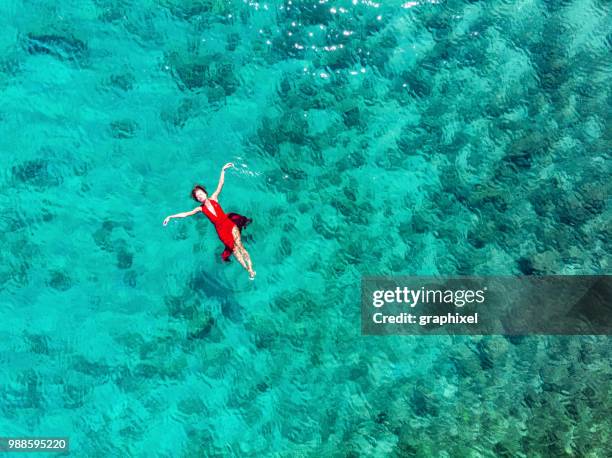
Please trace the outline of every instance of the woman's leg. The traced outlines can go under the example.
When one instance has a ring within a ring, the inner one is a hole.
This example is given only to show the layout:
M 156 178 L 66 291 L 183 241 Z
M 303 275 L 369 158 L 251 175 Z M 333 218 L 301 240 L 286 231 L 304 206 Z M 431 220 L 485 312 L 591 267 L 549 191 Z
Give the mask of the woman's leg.
M 232 252 L 241 265 L 249 272 L 249 268 L 246 263 L 243 256 L 242 251 L 238 246 L 236 243 Z
M 234 250 L 234 254 L 239 261 L 245 268 L 249 273 L 252 278 L 255 276 L 255 271 L 253 271 L 252 264 L 250 257 L 248 253 L 244 247 L 241 241 L 240 230 L 236 227 L 234 227 L 232 233 L 233 233 L 235 245 Z

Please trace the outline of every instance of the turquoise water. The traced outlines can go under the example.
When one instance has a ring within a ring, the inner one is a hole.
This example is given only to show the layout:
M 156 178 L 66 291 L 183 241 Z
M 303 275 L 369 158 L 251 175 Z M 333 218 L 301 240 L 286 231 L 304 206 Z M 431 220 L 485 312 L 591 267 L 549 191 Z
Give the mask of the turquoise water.
M 72 456 L 286 456 L 290 457 L 429 456 L 610 456 L 612 346 L 606 337 L 361 337 L 359 317 L 359 289 L 361 274 L 610 274 L 610 193 L 612 26 L 609 1 L 586 1 L 244 2 L 204 0 L 3 1 L 0 5 L 0 154 L 1 158 L 0 273 L 0 435 L 70 436 Z M 254 218 L 242 237 L 258 275 L 253 283 L 236 261 L 221 263 L 222 246 L 203 214 L 161 225 L 166 215 L 195 208 L 189 195 L 194 182 L 214 189 L 221 165 L 233 160 L 220 201 L 224 209 Z

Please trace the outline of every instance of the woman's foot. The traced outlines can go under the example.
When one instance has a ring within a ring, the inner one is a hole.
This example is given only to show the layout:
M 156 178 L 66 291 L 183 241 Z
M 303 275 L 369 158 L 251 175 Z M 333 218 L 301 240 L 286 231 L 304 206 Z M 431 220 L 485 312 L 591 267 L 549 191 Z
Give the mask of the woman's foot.
M 250 280 L 253 280 L 255 278 L 256 272 L 254 270 L 250 270 L 249 272 L 249 276 Z

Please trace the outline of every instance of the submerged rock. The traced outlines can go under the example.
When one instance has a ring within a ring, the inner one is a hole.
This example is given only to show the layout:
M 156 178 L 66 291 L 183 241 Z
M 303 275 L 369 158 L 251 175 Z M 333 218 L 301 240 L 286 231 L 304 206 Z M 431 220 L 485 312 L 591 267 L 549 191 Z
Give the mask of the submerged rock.
M 59 170 L 54 163 L 47 159 L 39 158 L 35 159 L 27 160 L 11 168 L 13 178 L 24 184 L 47 187 L 56 186 L 60 185 L 63 181 Z
M 504 365 L 506 360 L 509 345 L 506 339 L 496 336 L 492 336 L 487 338 L 484 338 L 478 342 L 477 347 L 478 353 L 480 358 L 481 366 L 484 370 Z
M 82 61 L 88 56 L 88 46 L 85 42 L 71 35 L 47 34 L 43 34 L 27 33 L 24 45 L 27 52 L 32 55 L 39 54 L 47 54 L 60 60 L 75 61 Z
M 134 137 L 139 127 L 138 123 L 136 121 L 129 119 L 120 120 L 114 121 L 110 123 L 110 132 L 112 137 L 119 139 L 126 139 Z
M 48 283 L 51 287 L 59 291 L 66 291 L 71 288 L 73 283 L 72 280 L 68 274 L 60 270 L 55 270 L 51 272 L 50 277 Z
M 218 99 L 219 95 L 215 96 L 215 90 L 219 89 L 224 96 L 228 96 L 234 93 L 240 85 L 239 80 L 235 73 L 234 65 L 233 61 L 219 53 L 203 55 L 195 53 L 189 53 L 185 54 L 174 51 L 166 55 L 166 60 L 171 69 L 175 81 L 179 89 L 193 91 L 206 90 L 208 95 Z
M 119 246 L 116 251 L 117 261 L 117 267 L 120 269 L 128 269 L 132 266 L 133 260 L 133 256 L 134 256 L 132 252 L 128 250 L 127 245 L 122 243 Z
M 135 78 L 134 74 L 130 72 L 114 74 L 110 75 L 109 83 L 114 87 L 122 90 L 126 92 L 132 90 L 135 82 Z

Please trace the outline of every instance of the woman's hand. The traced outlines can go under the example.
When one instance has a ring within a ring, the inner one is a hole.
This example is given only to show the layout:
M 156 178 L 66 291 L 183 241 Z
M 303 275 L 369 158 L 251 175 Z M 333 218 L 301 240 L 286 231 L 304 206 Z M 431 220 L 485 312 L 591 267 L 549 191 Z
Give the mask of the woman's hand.
M 166 226 L 170 220 L 171 218 L 171 216 L 169 216 L 165 218 L 163 222 L 163 226 Z
M 230 162 L 228 163 L 227 163 L 223 166 L 222 171 L 224 171 L 229 168 L 234 167 L 234 164 Z

